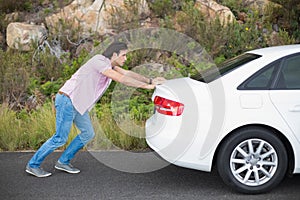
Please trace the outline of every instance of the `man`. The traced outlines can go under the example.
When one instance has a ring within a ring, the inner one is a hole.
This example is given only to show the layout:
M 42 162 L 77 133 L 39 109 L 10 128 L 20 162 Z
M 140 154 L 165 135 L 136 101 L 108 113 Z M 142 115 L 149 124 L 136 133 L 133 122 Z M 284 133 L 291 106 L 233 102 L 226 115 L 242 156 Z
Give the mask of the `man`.
M 57 148 L 64 145 L 67 141 L 70 130 L 73 123 L 76 125 L 80 132 L 65 150 L 55 165 L 56 169 L 75 174 L 80 172 L 80 170 L 72 166 L 70 162 L 77 152 L 94 137 L 94 132 L 90 118 L 88 113 L 96 102 L 98 101 L 108 87 L 112 80 L 119 82 L 128 86 L 147 89 L 154 89 L 156 85 L 165 81 L 165 79 L 161 77 L 155 78 L 156 79 L 147 78 L 139 74 L 121 68 L 124 64 L 126 60 L 127 46 L 125 43 L 115 42 L 108 47 L 102 55 L 96 55 L 89 60 L 82 66 L 73 75 L 60 89 L 55 99 L 56 117 L 56 133 L 42 145 L 33 156 L 26 166 L 26 172 L 37 177 L 46 177 L 52 174 L 43 170 L 40 166 L 44 159 Z

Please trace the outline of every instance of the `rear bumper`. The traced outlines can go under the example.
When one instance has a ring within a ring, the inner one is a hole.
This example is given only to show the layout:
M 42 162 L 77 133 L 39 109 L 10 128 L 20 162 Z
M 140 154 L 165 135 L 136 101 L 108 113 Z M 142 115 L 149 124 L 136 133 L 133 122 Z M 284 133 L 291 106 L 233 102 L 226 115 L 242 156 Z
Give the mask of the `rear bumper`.
M 201 147 L 199 139 L 201 140 L 201 136 L 198 131 L 193 131 L 189 132 L 185 126 L 182 127 L 182 117 L 165 117 L 162 115 L 157 113 L 146 121 L 146 141 L 150 148 L 157 152 L 162 158 L 168 162 L 178 166 L 200 170 L 205 171 L 210 171 L 211 163 L 209 158 L 200 159 L 199 154 Z M 190 130 L 196 127 L 189 126 Z
M 209 143 L 205 144 L 208 138 L 208 133 L 211 123 L 212 108 L 209 90 L 205 84 L 188 79 L 179 79 L 157 87 L 153 95 L 153 99 L 157 95 L 184 104 L 184 110 L 181 116 L 169 116 L 157 112 L 146 121 L 146 143 L 164 159 L 169 162 L 179 166 L 201 170 L 205 171 L 209 171 L 211 166 L 210 154 L 212 146 Z M 216 141 L 216 138 L 211 139 Z
M 155 129 L 151 126 L 154 126 L 155 121 L 154 117 L 148 119 L 146 123 L 146 141 L 149 147 L 153 150 L 163 159 L 172 164 L 182 167 L 204 171 L 210 172 L 211 168 L 211 161 L 210 157 L 206 157 L 205 159 L 201 160 L 199 158 L 199 148 L 191 154 L 190 148 L 194 145 L 191 144 L 184 146 L 180 144 L 175 145 L 181 140 L 176 140 L 177 135 L 173 135 L 172 130 L 168 129 L 170 134 L 166 134 L 166 131 L 158 132 L 151 132 Z

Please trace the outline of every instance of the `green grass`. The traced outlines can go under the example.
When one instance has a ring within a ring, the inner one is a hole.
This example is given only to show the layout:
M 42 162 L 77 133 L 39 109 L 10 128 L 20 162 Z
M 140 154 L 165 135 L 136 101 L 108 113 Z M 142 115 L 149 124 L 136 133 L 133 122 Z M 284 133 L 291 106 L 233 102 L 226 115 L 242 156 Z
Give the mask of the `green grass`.
M 39 148 L 46 140 L 52 136 L 55 131 L 55 116 L 50 103 L 48 103 L 41 107 L 36 110 L 29 113 L 25 111 L 20 112 L 16 112 L 10 109 L 5 105 L 0 105 L 0 151 L 5 151 L 28 150 L 35 150 Z M 70 140 L 76 136 L 77 132 L 78 131 L 73 127 L 70 133 L 69 140 L 65 146 L 61 147 L 62 150 L 66 145 L 69 144 Z
M 0 108 L 0 116 L 1 114 L 0 121 L 0 150 L 3 151 L 8 150 L 10 151 L 15 150 L 21 147 L 24 148 L 23 137 L 24 139 L 24 127 L 22 127 L 21 121 L 16 118 L 16 113 L 8 109 L 7 106 L 3 105 Z
M 102 104 L 90 114 L 93 122 L 93 126 L 96 134 L 92 142 L 88 145 L 88 149 L 98 150 L 105 149 L 116 149 L 135 150 L 139 150 L 144 149 L 148 147 L 145 140 L 144 133 L 145 133 L 144 128 L 134 126 L 130 126 L 133 124 L 123 124 L 121 125 L 115 121 L 119 119 L 117 119 L 112 115 L 111 110 L 109 104 Z M 98 113 L 102 113 L 100 117 Z M 138 122 L 141 123 L 145 123 L 142 121 Z M 144 127 L 143 124 L 141 124 L 141 127 Z
M 0 151 L 34 150 L 38 149 L 44 142 L 54 134 L 55 130 L 55 115 L 52 109 L 51 103 L 47 103 L 36 110 L 29 113 L 25 111 L 17 112 L 9 109 L 7 105 L 0 105 Z M 128 130 L 132 133 L 129 135 L 119 128 L 118 124 L 114 121 L 108 104 L 103 104 L 97 112 L 101 112 L 101 118 L 97 117 L 96 111 L 91 112 L 91 116 L 96 135 L 94 139 L 89 144 L 87 148 L 95 150 L 112 149 L 119 148 L 129 150 L 143 149 L 147 148 L 143 133 L 143 128 L 141 132 L 141 129 L 135 132 L 134 127 Z M 59 149 L 64 149 L 79 132 L 77 128 L 73 126 L 70 132 L 69 138 L 67 143 Z

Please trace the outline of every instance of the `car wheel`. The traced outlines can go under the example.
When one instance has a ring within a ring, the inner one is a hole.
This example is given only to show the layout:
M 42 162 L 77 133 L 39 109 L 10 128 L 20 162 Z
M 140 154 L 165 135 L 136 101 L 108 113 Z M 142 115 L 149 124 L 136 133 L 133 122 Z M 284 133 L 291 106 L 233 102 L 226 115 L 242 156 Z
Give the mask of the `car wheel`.
M 217 159 L 217 169 L 224 182 L 239 192 L 252 194 L 263 193 L 270 190 L 280 183 L 285 176 L 287 168 L 287 153 L 285 147 L 279 138 L 269 130 L 257 127 L 253 127 L 249 128 L 245 128 L 238 131 L 225 140 L 219 151 Z

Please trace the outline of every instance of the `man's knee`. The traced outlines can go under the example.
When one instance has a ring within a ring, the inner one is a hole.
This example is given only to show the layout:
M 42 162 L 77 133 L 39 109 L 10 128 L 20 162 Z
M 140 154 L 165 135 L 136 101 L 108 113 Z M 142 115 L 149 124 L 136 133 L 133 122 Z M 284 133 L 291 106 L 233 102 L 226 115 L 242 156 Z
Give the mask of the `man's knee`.
M 95 134 L 94 130 L 92 129 L 88 129 L 90 130 L 87 130 L 81 133 L 80 136 L 81 141 L 85 144 L 87 143 L 94 138 Z
M 94 130 L 92 129 L 90 130 L 89 131 L 87 137 L 89 142 L 91 140 L 94 138 L 95 134 Z
M 66 144 L 67 140 L 67 138 L 64 138 L 59 136 L 53 136 L 55 137 L 51 138 L 51 141 L 54 146 L 59 147 L 64 146 L 62 145 Z

